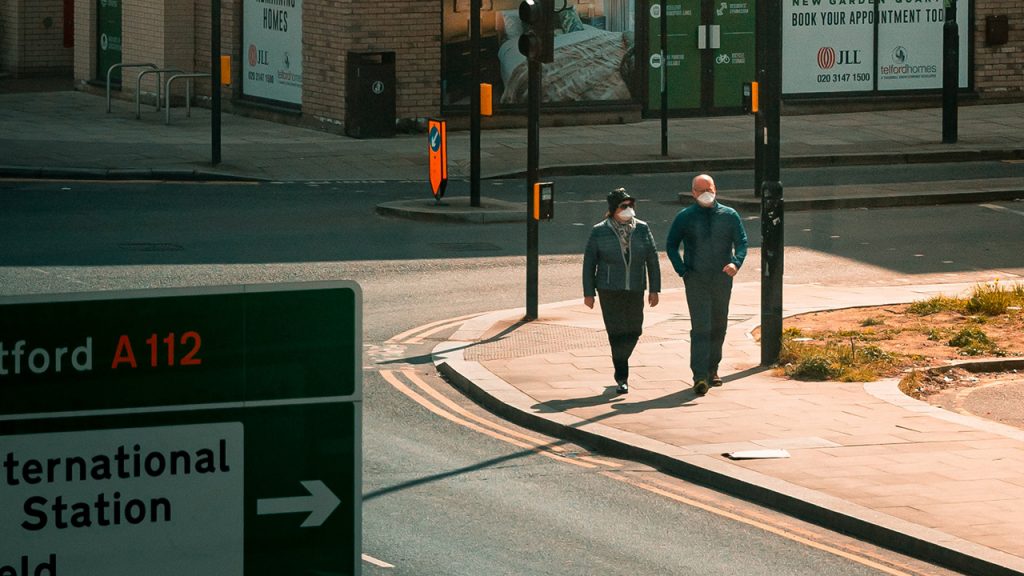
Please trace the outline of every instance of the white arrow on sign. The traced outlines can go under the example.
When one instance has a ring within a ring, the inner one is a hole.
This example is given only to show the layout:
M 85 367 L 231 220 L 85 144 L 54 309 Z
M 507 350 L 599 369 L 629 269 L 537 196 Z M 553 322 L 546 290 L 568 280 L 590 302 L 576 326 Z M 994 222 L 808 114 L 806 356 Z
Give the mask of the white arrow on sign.
M 308 512 L 310 513 L 300 527 L 316 527 L 322 525 L 340 503 L 340 499 L 321 481 L 317 480 L 300 482 L 311 495 L 307 496 L 263 499 L 257 500 L 257 515 L 263 515 Z

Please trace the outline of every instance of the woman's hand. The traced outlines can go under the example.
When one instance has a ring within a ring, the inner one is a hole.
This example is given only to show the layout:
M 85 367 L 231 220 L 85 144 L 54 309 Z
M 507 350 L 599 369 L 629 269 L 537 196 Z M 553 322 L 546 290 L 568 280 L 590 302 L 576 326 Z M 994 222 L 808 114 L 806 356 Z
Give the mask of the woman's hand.
M 595 298 L 592 296 L 585 296 L 584 299 L 584 305 L 591 309 L 593 309 L 595 302 Z
M 650 307 L 654 307 L 658 305 L 659 301 L 659 293 L 651 292 L 648 296 L 649 303 Z

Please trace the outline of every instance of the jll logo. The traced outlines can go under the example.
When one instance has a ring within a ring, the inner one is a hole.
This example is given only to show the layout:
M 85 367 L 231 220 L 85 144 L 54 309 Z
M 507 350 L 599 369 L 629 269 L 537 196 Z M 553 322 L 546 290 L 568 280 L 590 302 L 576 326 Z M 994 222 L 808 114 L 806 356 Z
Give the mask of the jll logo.
M 823 47 L 818 50 L 817 59 L 819 68 L 826 70 L 833 68 L 836 63 L 836 52 L 834 48 L 830 47 Z
M 817 59 L 820 69 L 827 70 L 839 65 L 852 65 L 861 64 L 859 54 L 860 50 L 843 50 L 837 51 L 831 47 L 823 47 L 818 50 Z

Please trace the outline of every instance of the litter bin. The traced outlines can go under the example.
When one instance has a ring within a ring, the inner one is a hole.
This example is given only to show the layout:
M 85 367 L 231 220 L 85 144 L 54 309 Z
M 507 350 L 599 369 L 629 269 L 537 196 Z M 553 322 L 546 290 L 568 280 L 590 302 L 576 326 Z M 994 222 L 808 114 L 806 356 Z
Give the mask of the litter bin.
M 361 53 L 349 52 L 347 56 L 345 133 L 349 136 L 357 138 L 373 138 L 392 137 L 395 133 L 396 101 L 395 52 L 377 52 Z

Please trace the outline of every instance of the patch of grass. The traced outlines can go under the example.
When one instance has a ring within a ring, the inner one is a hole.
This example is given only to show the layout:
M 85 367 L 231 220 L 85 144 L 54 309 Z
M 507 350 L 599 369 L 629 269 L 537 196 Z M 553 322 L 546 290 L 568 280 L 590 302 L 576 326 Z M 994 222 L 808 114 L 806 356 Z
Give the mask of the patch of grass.
M 961 329 L 948 341 L 948 345 L 957 348 L 961 355 L 974 356 L 989 354 L 997 356 L 1005 356 L 1005 352 L 1000 349 L 981 329 L 970 327 Z
M 815 381 L 826 381 L 861 382 L 877 380 L 882 375 L 893 371 L 899 364 L 902 358 L 873 345 L 864 345 L 856 336 L 847 336 L 837 340 L 838 333 L 830 333 L 824 343 L 819 339 L 814 343 L 795 341 L 784 334 L 779 362 L 787 376 L 798 380 Z
M 804 337 L 802 330 L 796 327 L 784 327 L 782 334 L 784 339 L 787 337 L 791 338 L 795 338 Z
M 939 295 L 926 300 L 914 302 L 908 306 L 907 313 L 922 316 L 932 315 L 944 311 L 949 311 L 961 313 L 965 311 L 967 304 L 966 299 L 952 298 Z
M 838 371 L 831 360 L 827 356 L 820 354 L 813 354 L 801 358 L 794 364 L 789 365 L 785 370 L 786 374 L 792 378 L 799 380 L 820 381 L 831 380 L 838 376 Z
M 1024 285 L 1016 285 L 1010 288 L 1006 288 L 997 281 L 992 283 L 975 286 L 971 295 L 967 300 L 965 312 L 973 314 L 983 314 L 987 316 L 998 316 L 1006 313 L 1011 306 L 1020 306 L 1024 301 Z
M 869 317 L 862 321 L 860 324 L 861 327 L 868 327 L 879 326 L 884 325 L 884 320 L 874 317 Z
M 922 395 L 924 378 L 922 372 L 915 370 L 911 370 L 908 374 L 901 379 L 898 385 L 899 389 L 906 395 L 916 399 L 921 399 Z

